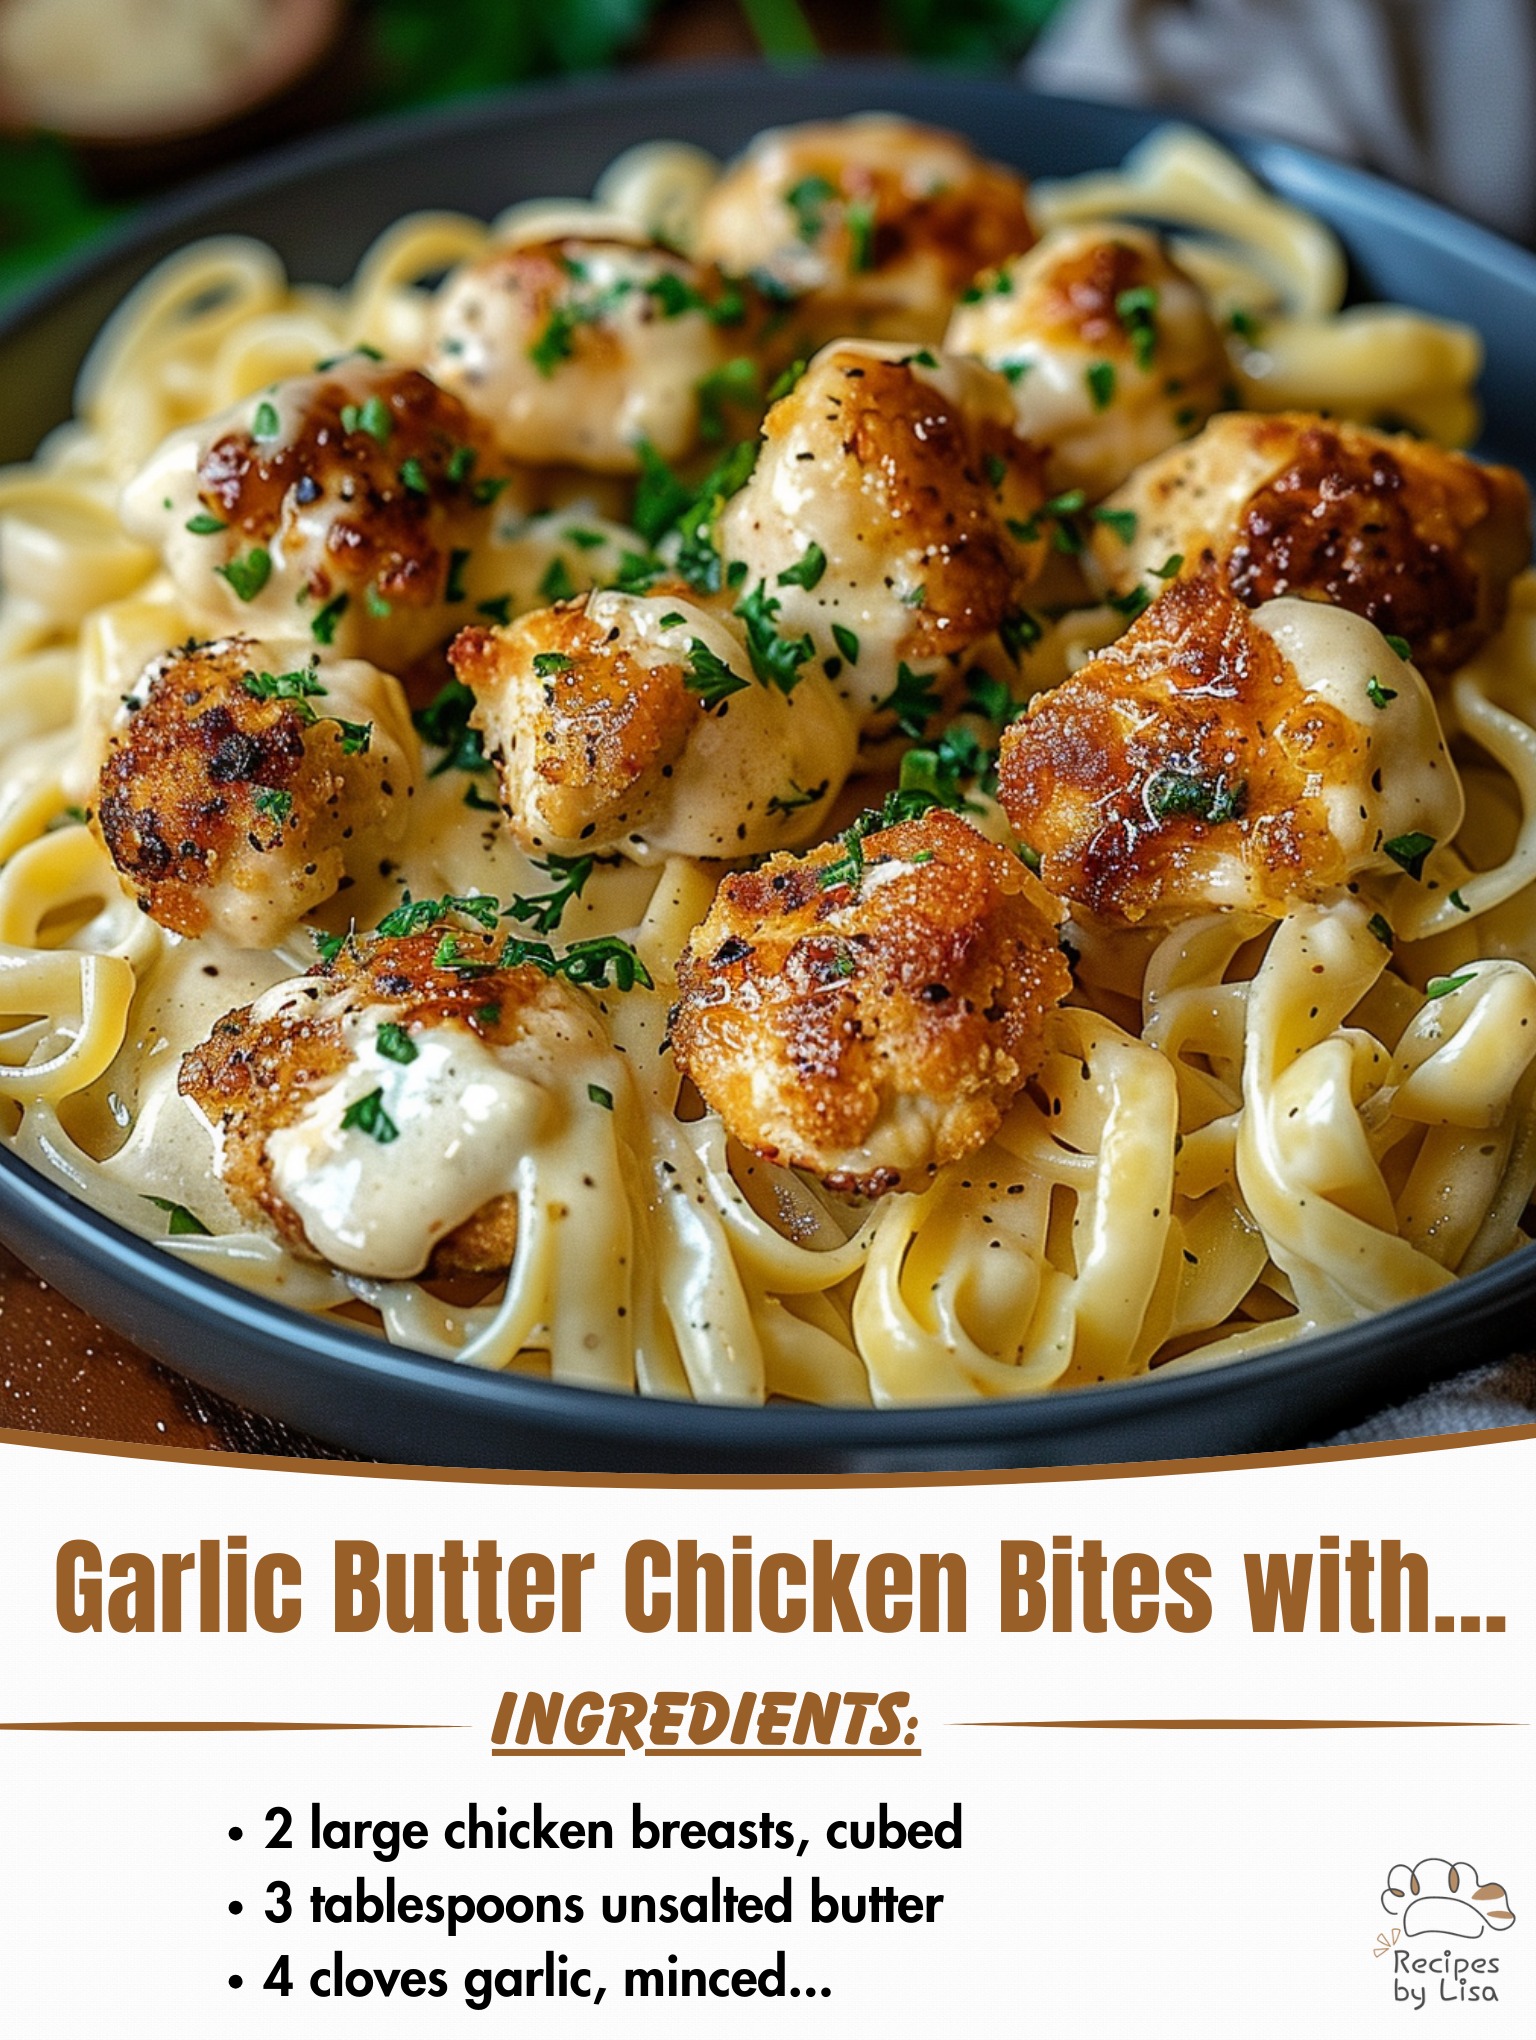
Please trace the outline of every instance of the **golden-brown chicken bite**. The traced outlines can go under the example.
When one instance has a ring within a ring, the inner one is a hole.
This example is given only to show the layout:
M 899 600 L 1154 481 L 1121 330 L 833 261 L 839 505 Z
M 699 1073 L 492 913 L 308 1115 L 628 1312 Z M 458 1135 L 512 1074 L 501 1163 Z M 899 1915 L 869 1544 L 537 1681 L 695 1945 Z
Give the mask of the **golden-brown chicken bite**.
M 467 617 L 473 554 L 488 538 L 496 500 L 509 481 L 484 428 L 457 399 L 414 369 L 380 363 L 358 353 L 311 377 L 284 382 L 215 418 L 172 434 L 124 491 L 120 513 L 128 530 L 159 550 L 178 588 L 195 612 L 219 626 L 310 640 L 396 671 L 440 643 Z
M 856 720 L 879 719 L 907 669 L 916 675 L 950 673 L 984 641 L 1016 623 L 1023 597 L 1043 562 L 1046 542 L 1033 518 L 1046 499 L 1038 455 L 1014 433 L 1007 383 L 977 363 L 889 344 L 840 343 L 821 351 L 795 386 L 768 413 L 755 470 L 720 515 L 717 542 L 749 626 L 823 666 Z
M 949 811 L 936 809 L 921 817 L 828 843 L 804 857 L 777 856 L 755 871 L 727 877 L 680 962 L 671 1033 L 676 1060 L 737 1142 L 770 1160 L 807 1170 L 838 1190 L 872 1195 L 921 1184 L 937 1167 L 982 1145 L 1045 1056 L 1044 1018 L 1070 991 L 1070 974 L 1057 942 L 1055 905 L 1020 862 Z
M 1081 488 L 1092 501 L 1116 488 L 1135 468 L 1195 431 L 1231 395 L 1228 353 L 1201 288 L 1173 260 L 1153 233 L 1129 226 L 1057 228 L 1028 253 L 978 277 L 963 295 L 946 333 L 945 348 L 981 359 L 1008 378 L 1021 434 L 1049 448 L 1048 482 L 1056 493 Z
M 605 590 L 524 617 L 506 629 L 463 631 L 450 651 L 457 676 L 477 697 L 473 716 L 498 775 L 501 800 L 517 838 L 529 849 L 556 853 L 617 849 L 634 856 L 744 857 L 815 837 L 854 760 L 855 732 L 823 671 L 807 663 L 787 691 L 756 676 L 745 640 L 717 615 L 699 608 L 688 590 L 659 588 L 643 596 Z
M 438 925 L 406 937 L 350 942 L 310 976 L 286 981 L 225 1018 L 183 1060 L 178 1086 L 215 1132 L 218 1173 L 236 1209 L 299 1253 L 375 1279 L 501 1271 L 511 1260 L 517 1232 L 518 1161 L 573 1111 L 596 1110 L 584 1087 L 600 1077 L 610 1098 L 623 1077 L 584 998 L 529 964 L 502 968 L 500 941 L 481 931 Z
M 771 130 L 758 136 L 707 195 L 697 234 L 697 253 L 732 274 L 753 276 L 796 301 L 788 324 L 813 345 L 848 334 L 923 342 L 939 341 L 955 299 L 975 274 L 1029 247 L 1035 238 L 1027 210 L 1025 181 L 1014 171 L 986 162 L 955 135 L 885 114 Z
M 1102 920 L 1123 926 L 1234 906 L 1275 914 L 1370 872 L 1418 875 L 1429 852 L 1461 826 L 1463 797 L 1426 684 L 1373 626 L 1346 610 L 1286 597 L 1248 611 L 1214 576 L 1173 584 L 1124 636 L 1032 706 L 1003 736 L 998 798 L 1049 889 Z
M 1290 594 L 1339 604 L 1410 644 L 1415 664 L 1434 679 L 1462 664 L 1502 623 L 1510 580 L 1529 562 L 1530 495 L 1520 475 L 1418 439 L 1298 413 L 1267 415 L 1233 413 L 1213 420 L 1197 438 L 1145 467 L 1112 500 L 1124 517 L 1096 525 L 1092 556 L 1109 589 L 1123 595 L 1174 561 L 1189 575 L 1214 567 L 1231 591 L 1251 607 Z
M 434 314 L 429 368 L 438 382 L 486 421 L 509 457 L 622 475 L 639 471 L 643 443 L 671 462 L 683 458 L 699 443 L 701 425 L 733 392 L 750 394 L 756 382 L 743 351 L 749 312 L 747 295 L 711 269 L 645 243 L 571 236 L 498 247 L 448 280 Z M 740 355 L 743 366 L 733 373 L 725 365 Z
M 345 873 L 404 836 L 419 763 L 416 739 L 398 682 L 361 661 L 321 659 L 301 645 L 232 638 L 180 647 L 150 665 L 125 700 L 110 731 L 93 803 L 94 824 L 125 884 L 151 918 L 183 937 L 215 933 L 244 948 L 267 948 L 336 891 Z

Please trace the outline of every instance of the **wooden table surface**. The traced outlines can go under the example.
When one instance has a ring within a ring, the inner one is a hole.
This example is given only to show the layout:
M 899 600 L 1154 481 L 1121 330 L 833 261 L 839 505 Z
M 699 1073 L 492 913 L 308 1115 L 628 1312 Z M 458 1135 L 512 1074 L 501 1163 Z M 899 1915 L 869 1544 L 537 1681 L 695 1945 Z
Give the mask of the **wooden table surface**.
M 237 1452 L 300 1456 L 337 1456 L 336 1449 L 216 1397 L 180 1377 L 86 1316 L 0 1247 L 0 1428 Z M 640 53 L 640 63 L 678 63 L 753 56 L 756 47 L 739 8 L 725 0 L 697 0 L 665 10 Z M 823 48 L 832 53 L 879 49 L 882 41 L 871 0 L 824 0 L 807 8 Z

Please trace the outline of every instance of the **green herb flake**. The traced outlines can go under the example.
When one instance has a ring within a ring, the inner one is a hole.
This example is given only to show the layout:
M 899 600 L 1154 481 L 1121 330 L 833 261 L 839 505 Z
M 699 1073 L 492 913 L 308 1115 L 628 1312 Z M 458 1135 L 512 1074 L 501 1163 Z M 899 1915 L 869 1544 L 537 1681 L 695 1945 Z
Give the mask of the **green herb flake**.
M 445 477 L 451 485 L 460 485 L 468 478 L 477 462 L 477 450 L 469 444 L 458 444 L 451 452 L 445 465 Z
M 553 677 L 572 668 L 574 662 L 571 656 L 555 650 L 535 652 L 532 662 L 534 674 L 541 678 Z
M 1455 975 L 1431 977 L 1426 987 L 1426 999 L 1433 1001 L 1441 999 L 1475 981 L 1476 973 L 1469 971 Z
M 1222 772 L 1212 777 L 1168 768 L 1154 775 L 1144 792 L 1147 811 L 1156 819 L 1191 818 L 1214 826 L 1240 819 L 1247 806 L 1247 782 L 1230 783 Z
M 401 1065 L 409 1065 L 418 1059 L 419 1052 L 410 1034 L 405 1027 L 395 1022 L 386 1022 L 379 1026 L 376 1036 L 376 1047 L 379 1054 L 386 1059 Z
M 1165 582 L 1174 579 L 1181 571 L 1185 563 L 1185 556 L 1181 553 L 1175 553 L 1168 556 L 1161 565 L 1150 569 L 1154 577 Z
M 698 638 L 690 639 L 688 663 L 684 675 L 687 690 L 699 696 L 705 709 L 713 709 L 732 695 L 745 689 L 750 684 Z
M 335 718 L 342 754 L 349 757 L 366 755 L 370 749 L 374 727 L 372 723 L 363 724 Z
M 850 239 L 850 253 L 851 267 L 854 273 L 867 273 L 875 267 L 875 243 L 876 209 L 872 199 L 863 198 L 850 201 L 845 207 L 844 220 Z
M 1375 913 L 1367 923 L 1368 931 L 1385 947 L 1391 950 L 1395 941 L 1394 931 L 1381 913 Z
M 184 528 L 191 534 L 201 536 L 211 536 L 229 529 L 227 522 L 203 510 L 187 520 Z
M 343 1114 L 341 1125 L 343 1131 L 360 1131 L 382 1145 L 392 1144 L 399 1136 L 399 1130 L 384 1107 L 382 1086 L 353 1103 Z
M 877 710 L 892 712 L 901 731 L 914 739 L 922 735 L 926 726 L 941 706 L 934 675 L 915 671 L 903 660 L 898 666 L 897 683 L 891 693 L 875 704 Z
M 496 897 L 487 894 L 453 895 L 416 900 L 407 892 L 399 905 L 378 922 L 377 932 L 382 938 L 406 939 L 423 933 L 454 914 L 470 919 L 488 933 L 494 930 L 502 913 Z
M 1116 372 L 1113 364 L 1106 361 L 1091 363 L 1085 371 L 1085 379 L 1093 407 L 1098 412 L 1108 408 L 1114 397 L 1116 385 Z
M 1366 687 L 1367 696 L 1373 707 L 1383 711 L 1393 699 L 1399 698 L 1397 690 L 1386 688 L 1376 675 L 1372 675 Z
M 828 791 L 831 782 L 827 779 L 808 789 L 801 788 L 798 782 L 791 780 L 788 794 L 773 795 L 766 804 L 766 813 L 777 818 L 787 819 L 797 812 L 815 805 L 823 799 Z
M 857 665 L 860 654 L 860 641 L 855 632 L 840 624 L 834 623 L 831 627 L 831 633 L 838 650 L 850 665 Z
M 766 582 L 759 582 L 757 588 L 740 602 L 733 612 L 745 622 L 749 655 L 755 675 L 762 684 L 776 686 L 786 695 L 792 692 L 800 680 L 800 668 L 814 655 L 814 645 L 809 633 L 790 639 L 778 633 L 775 622 L 781 606 L 779 600 L 768 595 Z
M 797 357 L 770 385 L 766 394 L 766 400 L 770 405 L 777 402 L 792 392 L 806 372 L 808 362 L 805 357 Z
M 587 1094 L 590 1101 L 609 1112 L 614 1111 L 614 1101 L 612 1093 L 604 1087 L 594 1082 L 589 1082 L 587 1086 Z
M 364 592 L 364 606 L 369 616 L 379 620 L 388 618 L 393 612 L 392 604 L 383 596 L 374 583 L 370 583 Z
M 1231 331 L 1251 347 L 1259 343 L 1262 332 L 1262 321 L 1251 312 L 1238 306 L 1230 312 L 1227 323 Z
M 522 924 L 531 924 L 539 934 L 549 934 L 558 927 L 568 906 L 581 894 L 598 860 L 591 854 L 570 858 L 551 853 L 547 858 L 534 860 L 536 868 L 554 881 L 551 891 L 543 894 L 515 896 L 501 916 Z
M 1458 888 L 1451 891 L 1448 896 L 1450 903 L 1459 911 L 1463 913 L 1471 913 L 1471 909 Z
M 413 493 L 425 496 L 430 494 L 430 487 L 426 473 L 421 461 L 413 455 L 402 462 L 399 471 L 400 480 L 404 488 Z
M 344 405 L 341 411 L 341 421 L 345 432 L 350 435 L 362 433 L 372 438 L 381 446 L 387 445 L 393 433 L 394 421 L 389 405 L 382 397 L 374 393 L 361 405 Z
M 215 568 L 215 573 L 226 580 L 238 599 L 248 603 L 256 599 L 268 582 L 272 568 L 271 556 L 265 548 L 256 545 L 247 553 Z
M 168 1236 L 175 1237 L 185 1236 L 210 1237 L 210 1229 L 184 1206 L 172 1200 L 145 1194 L 142 1199 L 166 1214 L 168 1221 L 166 1229 Z
M 505 626 L 511 621 L 512 597 L 509 593 L 479 601 L 475 606 L 477 614 L 482 615 L 499 625 Z
M 1153 286 L 1137 286 L 1119 292 L 1115 299 L 1116 316 L 1129 337 L 1138 367 L 1144 371 L 1149 368 L 1156 351 L 1158 339 L 1157 320 L 1158 292 Z
M 1423 832 L 1412 831 L 1387 840 L 1383 846 L 1385 853 L 1416 881 L 1420 879 L 1426 859 L 1436 846 L 1437 839 Z
M 444 597 L 447 602 L 454 604 L 461 603 L 467 599 L 467 593 L 463 580 L 463 573 L 472 555 L 469 549 L 453 548 L 450 553 L 448 570 L 445 582 Z
M 315 615 L 310 624 L 311 634 L 317 642 L 328 646 L 333 644 L 338 623 L 350 605 L 350 596 L 343 592 L 328 601 Z
M 280 827 L 290 819 L 293 809 L 293 796 L 288 790 L 268 787 L 256 787 L 253 796 L 253 807 L 256 814 L 275 823 Z
M 566 526 L 561 535 L 580 550 L 592 550 L 600 548 L 608 542 L 603 532 L 580 526 Z
M 279 414 L 275 406 L 269 401 L 263 400 L 257 407 L 253 417 L 251 430 L 253 439 L 259 442 L 274 442 L 280 435 L 281 427 Z
M 1395 654 L 1403 661 L 1411 663 L 1413 656 L 1412 649 L 1408 641 L 1401 636 L 1390 633 L 1384 633 L 1386 642 Z
M 1122 543 L 1129 544 L 1134 541 L 1138 521 L 1137 514 L 1134 510 L 1100 507 L 1095 507 L 1090 513 L 1092 520 L 1109 528 Z
M 719 445 L 726 438 L 726 412 L 731 407 L 752 408 L 758 401 L 761 388 L 757 364 L 747 356 L 734 358 L 701 379 L 696 386 L 699 409 L 699 429 L 701 438 L 709 445 Z
M 796 585 L 808 590 L 814 589 L 824 575 L 827 565 L 827 555 L 819 544 L 812 542 L 796 562 L 779 573 L 776 578 L 777 586 Z
M 803 242 L 812 243 L 824 227 L 826 206 L 837 197 L 836 187 L 823 176 L 812 175 L 801 179 L 784 193 L 785 203 L 794 216 L 797 235 Z

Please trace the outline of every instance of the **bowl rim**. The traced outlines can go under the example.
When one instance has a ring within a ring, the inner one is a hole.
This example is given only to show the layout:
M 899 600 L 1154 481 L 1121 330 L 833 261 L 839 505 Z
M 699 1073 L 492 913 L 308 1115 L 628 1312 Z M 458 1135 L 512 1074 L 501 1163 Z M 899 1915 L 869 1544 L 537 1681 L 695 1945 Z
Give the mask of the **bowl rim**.
M 1320 1376 L 1342 1378 L 1392 1340 L 1422 1345 L 1536 1293 L 1536 1254 L 1523 1250 L 1415 1300 L 1226 1364 L 1025 1395 L 877 1408 L 779 1403 L 764 1406 L 705 1403 L 578 1386 L 432 1356 L 246 1289 L 126 1229 L 0 1143 L 0 1219 L 15 1217 L 112 1280 L 120 1292 L 201 1317 L 213 1334 L 233 1333 L 277 1356 L 317 1367 L 354 1393 L 379 1380 L 503 1420 L 522 1414 L 541 1429 L 579 1431 L 601 1446 L 739 1455 L 829 1449 L 871 1453 L 1018 1446 L 1025 1436 L 1092 1435 L 1136 1413 L 1165 1418 L 1231 1390 Z M 13 336 L 109 269 L 222 206 L 278 193 L 285 185 L 372 157 L 404 141 L 416 148 L 474 133 L 518 112 L 592 111 L 680 92 L 685 98 L 785 74 L 784 67 L 733 61 L 517 87 L 331 129 L 196 180 L 94 238 L 0 307 L 0 343 Z M 1009 80 L 959 74 L 941 78 L 948 91 L 1026 113 L 1033 103 L 1141 130 L 1182 122 L 1219 139 L 1262 177 L 1270 164 L 1349 192 L 1372 219 L 1400 226 L 1406 213 L 1422 237 L 1501 276 L 1536 299 L 1536 256 L 1428 198 L 1298 145 L 1238 134 L 1188 114 L 1037 93 Z M 832 59 L 816 68 L 873 105 L 883 88 L 907 92 L 940 82 L 927 67 L 881 60 Z

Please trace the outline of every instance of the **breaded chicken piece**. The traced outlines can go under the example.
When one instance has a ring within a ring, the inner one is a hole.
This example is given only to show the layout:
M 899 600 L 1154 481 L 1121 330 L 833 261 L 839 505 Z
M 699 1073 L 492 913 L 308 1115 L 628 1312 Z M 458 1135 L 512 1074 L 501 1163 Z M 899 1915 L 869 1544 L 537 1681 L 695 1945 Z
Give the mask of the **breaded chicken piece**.
M 1080 488 L 1094 501 L 1118 487 L 1139 465 L 1190 435 L 1231 395 L 1229 356 L 1202 289 L 1166 252 L 1156 234 L 1134 227 L 1073 226 L 1054 230 L 1031 251 L 976 279 L 960 300 L 945 337 L 946 349 L 978 358 L 1007 376 L 1022 435 L 1047 447 L 1049 486 L 1058 493 Z
M 1034 704 L 1003 736 L 998 797 L 1050 889 L 1105 922 L 1131 926 L 1226 906 L 1277 914 L 1368 872 L 1417 875 L 1431 847 L 1457 833 L 1464 801 L 1426 684 L 1371 625 L 1346 610 L 1286 597 L 1248 611 L 1213 575 L 1172 585 L 1119 640 Z
M 502 969 L 498 938 L 441 924 L 410 936 L 350 942 L 312 976 L 286 981 L 224 1019 L 183 1060 L 178 1087 L 216 1131 L 219 1176 L 238 1210 L 300 1254 L 379 1279 L 502 1271 L 511 1261 L 517 1234 L 516 1180 L 519 1160 L 599 1067 L 615 1083 L 595 1014 L 577 994 L 529 964 Z
M 121 515 L 127 530 L 159 550 L 185 600 L 217 625 L 301 637 L 397 671 L 444 640 L 469 613 L 467 579 L 475 549 L 488 539 L 495 501 L 509 480 L 493 456 L 489 434 L 457 399 L 414 369 L 380 363 L 358 353 L 311 377 L 293 379 L 166 440 L 122 494 Z
M 1043 1019 L 1070 992 L 1070 974 L 1057 942 L 1055 905 L 1018 859 L 945 809 L 824 845 L 804 857 L 776 856 L 756 871 L 726 877 L 680 962 L 671 1033 L 676 1060 L 738 1142 L 768 1159 L 807 1170 L 836 1190 L 871 1195 L 921 1184 L 935 1169 L 984 1143 L 1045 1054 Z
M 1016 172 L 984 161 L 960 137 L 891 116 L 876 114 L 765 131 L 725 173 L 705 199 L 695 251 L 733 275 L 752 275 L 796 300 L 787 324 L 813 346 L 846 334 L 936 343 L 956 298 L 977 271 L 998 264 L 1034 243 L 1024 181 Z
M 403 837 L 419 768 L 418 745 L 398 682 L 359 660 L 322 660 L 301 644 L 230 638 L 172 650 L 147 668 L 114 719 L 93 802 L 93 825 L 142 910 L 183 937 L 215 932 L 242 947 L 267 948 L 336 891 L 345 872 Z
M 487 422 L 505 452 L 514 459 L 625 475 L 639 471 L 643 442 L 671 462 L 691 454 L 701 437 L 700 387 L 746 348 L 749 296 L 706 267 L 645 243 L 568 236 L 501 247 L 450 277 L 434 310 L 428 367 L 436 380 Z
M 640 596 L 605 590 L 534 613 L 501 630 L 466 629 L 449 652 L 457 677 L 476 694 L 473 719 L 497 772 L 501 801 L 520 843 L 540 852 L 620 851 L 642 858 L 678 854 L 702 858 L 739 858 L 815 836 L 854 761 L 855 732 L 819 666 L 805 665 L 788 692 L 757 677 L 743 639 L 681 587 Z
M 858 722 L 879 721 L 906 668 L 916 674 L 952 673 L 979 645 L 1017 621 L 1023 596 L 1044 562 L 1046 539 L 1030 520 L 1046 500 L 1038 454 L 1014 433 L 1007 383 L 976 363 L 880 343 L 838 343 L 819 354 L 798 382 L 768 413 L 756 469 L 720 514 L 717 545 L 742 591 L 737 612 L 784 644 L 805 644 L 805 654 L 826 669 Z
M 1339 604 L 1410 644 L 1415 663 L 1432 678 L 1444 677 L 1468 659 L 1502 624 L 1510 580 L 1528 563 L 1531 545 L 1529 491 L 1520 475 L 1427 442 L 1300 413 L 1234 414 L 1218 417 L 1194 440 L 1142 469 L 1112 501 L 1130 520 L 1097 525 L 1092 556 L 1109 589 L 1123 595 L 1175 557 L 1188 575 L 1214 565 L 1230 590 L 1251 607 L 1286 594 Z

